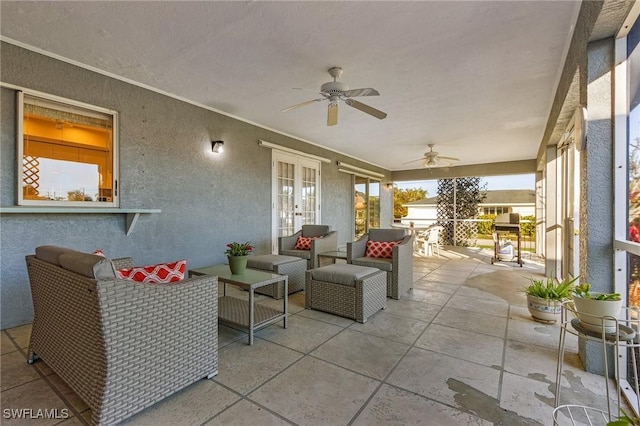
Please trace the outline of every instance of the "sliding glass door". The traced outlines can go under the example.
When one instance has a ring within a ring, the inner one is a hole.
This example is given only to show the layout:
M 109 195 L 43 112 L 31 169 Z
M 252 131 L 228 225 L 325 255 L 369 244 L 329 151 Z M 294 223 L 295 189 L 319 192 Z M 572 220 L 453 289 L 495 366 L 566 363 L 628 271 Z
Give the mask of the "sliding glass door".
M 365 177 L 354 175 L 354 238 L 358 239 L 370 229 L 380 227 L 380 181 Z

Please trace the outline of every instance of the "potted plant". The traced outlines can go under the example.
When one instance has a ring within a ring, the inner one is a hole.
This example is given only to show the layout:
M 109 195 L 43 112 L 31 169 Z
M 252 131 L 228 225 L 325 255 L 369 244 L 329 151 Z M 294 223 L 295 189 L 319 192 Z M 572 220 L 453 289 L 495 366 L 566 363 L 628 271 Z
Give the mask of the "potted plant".
M 553 278 L 542 279 L 530 278 L 530 285 L 523 290 L 527 296 L 527 307 L 534 320 L 542 322 L 551 323 L 555 322 L 559 319 L 561 312 L 561 306 L 563 302 L 570 299 L 573 288 L 573 284 L 577 279 L 577 277 L 572 280 L 565 280 L 558 282 Z
M 573 290 L 573 299 L 577 315 L 581 323 L 586 329 L 597 332 L 602 332 L 603 326 L 605 333 L 615 333 L 616 325 L 614 318 L 618 318 L 622 307 L 622 299 L 620 294 L 616 293 L 603 293 L 590 291 L 590 284 L 585 282 L 577 286 Z
M 247 260 L 248 256 L 253 249 L 253 246 L 249 242 L 241 243 L 236 242 L 232 242 L 227 244 L 227 249 L 225 252 L 228 258 L 229 264 L 230 269 L 232 274 L 236 275 L 244 273 L 247 264 Z

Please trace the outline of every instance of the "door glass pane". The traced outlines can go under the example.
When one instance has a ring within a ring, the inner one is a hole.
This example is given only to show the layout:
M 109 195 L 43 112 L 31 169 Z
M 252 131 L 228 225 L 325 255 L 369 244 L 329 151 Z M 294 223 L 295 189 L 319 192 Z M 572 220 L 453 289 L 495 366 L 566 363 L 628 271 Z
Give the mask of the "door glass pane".
M 277 183 L 278 211 L 278 223 L 277 236 L 288 236 L 294 233 L 294 172 L 294 164 L 281 161 L 277 161 Z
M 302 201 L 302 206 L 303 224 L 316 224 L 316 210 L 317 198 L 316 194 L 317 182 L 317 169 L 303 166 L 302 169 L 301 193 Z
M 640 38 L 640 20 L 636 22 L 627 37 L 628 57 L 627 61 L 630 93 L 629 94 L 628 139 L 628 153 L 629 157 L 628 164 L 629 175 L 628 190 L 628 219 L 629 225 L 628 240 L 640 243 L 640 50 L 637 45 Z M 636 295 L 636 287 L 640 280 L 640 260 L 637 255 L 629 254 L 629 281 L 632 287 L 629 291 L 629 306 L 640 306 L 640 294 Z
M 640 19 L 636 21 L 627 37 L 627 68 L 629 95 L 628 138 L 628 169 L 629 173 L 628 190 L 628 221 L 629 225 L 628 240 L 640 243 L 640 50 L 639 46 L 640 36 Z M 628 306 L 640 307 L 640 256 L 628 253 Z M 627 359 L 628 365 L 627 372 L 627 379 L 633 387 L 635 384 L 632 372 L 636 369 L 640 369 L 640 354 L 636 353 L 636 365 L 631 365 L 634 359 L 629 352 Z
M 380 228 L 380 181 L 370 181 L 368 193 L 369 193 L 369 219 L 368 217 L 369 228 Z
M 355 238 L 358 239 L 367 231 L 367 220 L 366 216 L 367 210 L 367 179 L 359 176 L 355 176 L 355 184 L 354 207 L 355 216 L 354 221 L 355 226 L 354 229 Z

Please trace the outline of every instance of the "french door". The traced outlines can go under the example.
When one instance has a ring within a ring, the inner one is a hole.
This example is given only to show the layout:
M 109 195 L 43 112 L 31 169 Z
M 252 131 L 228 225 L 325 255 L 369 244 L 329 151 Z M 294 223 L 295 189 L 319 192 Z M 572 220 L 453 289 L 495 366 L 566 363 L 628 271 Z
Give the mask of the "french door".
M 277 241 L 278 237 L 291 235 L 298 231 L 303 224 L 315 224 L 320 223 L 320 161 L 274 150 L 272 164 L 272 252 L 277 253 Z

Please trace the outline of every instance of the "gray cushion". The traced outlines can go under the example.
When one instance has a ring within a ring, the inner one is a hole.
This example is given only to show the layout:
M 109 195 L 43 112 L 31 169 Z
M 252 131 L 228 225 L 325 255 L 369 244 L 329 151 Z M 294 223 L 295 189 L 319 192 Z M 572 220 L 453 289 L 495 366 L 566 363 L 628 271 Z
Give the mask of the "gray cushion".
M 292 256 L 300 258 L 309 259 L 310 259 L 311 255 L 309 250 L 297 250 L 293 249 L 295 250 L 281 250 L 281 255 Z
M 299 257 L 281 255 L 268 254 L 264 255 L 257 255 L 249 256 L 247 262 L 247 266 L 251 268 L 255 268 L 259 269 L 272 271 L 274 270 L 274 266 L 288 263 L 298 261 L 304 261 Z
M 340 263 L 325 266 L 310 270 L 311 275 L 314 280 L 327 282 L 344 285 L 355 286 L 355 279 L 362 279 L 367 276 L 379 271 L 378 269 L 369 267 Z
M 368 233 L 369 240 L 374 241 L 398 241 L 403 239 L 405 235 L 405 230 L 401 229 L 370 229 Z
M 60 264 L 58 258 L 62 254 L 68 252 L 76 252 L 75 250 L 68 248 L 50 245 L 36 247 L 35 252 L 35 257 L 39 259 L 59 266 Z
M 351 260 L 354 265 L 371 267 L 390 272 L 393 271 L 392 259 L 384 258 L 362 257 Z
M 319 237 L 324 236 L 330 232 L 330 226 L 326 225 L 302 225 L 302 236 L 307 238 L 312 237 Z
M 64 268 L 82 275 L 99 280 L 111 280 L 116 278 L 115 270 L 111 260 L 105 257 L 86 253 L 72 251 L 63 253 L 58 258 L 60 265 Z

